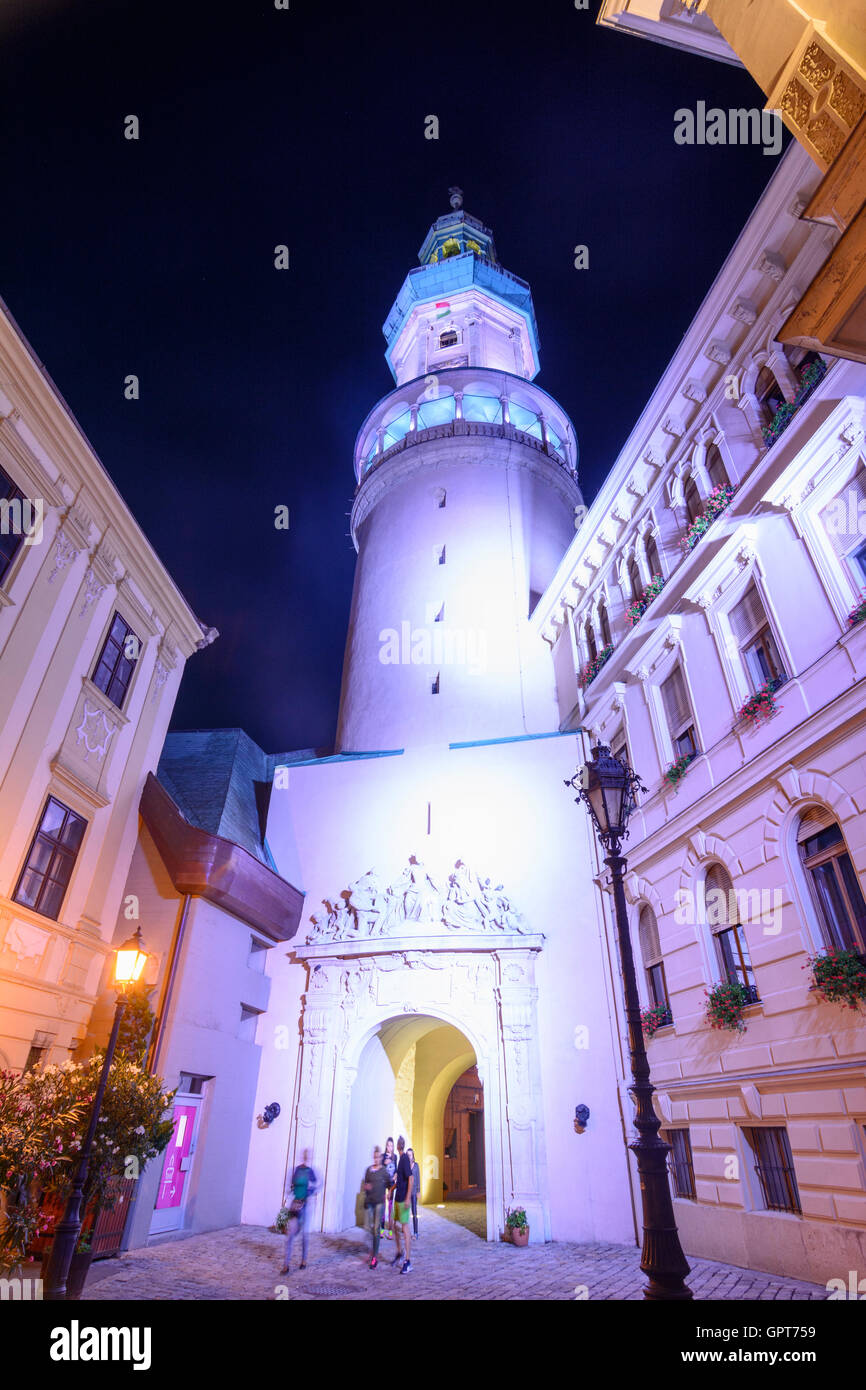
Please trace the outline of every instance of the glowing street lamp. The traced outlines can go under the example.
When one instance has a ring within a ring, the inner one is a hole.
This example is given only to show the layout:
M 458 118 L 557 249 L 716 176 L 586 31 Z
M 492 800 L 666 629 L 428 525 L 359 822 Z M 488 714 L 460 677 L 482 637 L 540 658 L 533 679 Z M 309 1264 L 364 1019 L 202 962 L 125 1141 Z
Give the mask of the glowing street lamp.
M 622 973 L 632 1078 L 630 1089 L 636 1108 L 634 1124 L 639 1137 L 629 1145 L 636 1157 L 640 1181 L 644 1234 L 641 1268 L 648 1277 L 643 1296 L 651 1300 L 689 1300 L 693 1294 L 684 1281 L 690 1269 L 681 1247 L 674 1216 L 667 1171 L 668 1146 L 659 1136 L 660 1124 L 652 1103 L 653 1090 L 644 1041 L 623 883 L 626 861 L 620 853 L 622 842 L 628 835 L 628 822 L 636 804 L 637 793 L 646 790 L 636 772 L 611 754 L 609 748 L 597 742 L 591 762 L 587 763 L 565 785 L 576 789 L 588 810 L 611 871 L 618 945 Z
M 93 1102 L 87 1131 L 78 1160 L 73 1182 L 62 1221 L 57 1225 L 44 1278 L 44 1299 L 57 1301 L 67 1299 L 66 1287 L 71 1263 L 82 1225 L 81 1205 L 93 1141 L 110 1070 L 114 1055 L 121 1022 L 127 1003 L 127 988 L 141 979 L 148 955 L 143 949 L 141 931 L 139 926 L 133 935 L 116 950 L 115 958 L 114 981 L 117 997 L 113 1025 Z

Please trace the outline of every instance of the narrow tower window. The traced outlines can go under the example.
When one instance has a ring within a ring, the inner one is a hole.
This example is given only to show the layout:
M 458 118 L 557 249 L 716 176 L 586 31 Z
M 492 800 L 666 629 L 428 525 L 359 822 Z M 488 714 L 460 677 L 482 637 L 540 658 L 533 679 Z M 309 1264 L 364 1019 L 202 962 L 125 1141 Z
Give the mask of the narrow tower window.
M 438 695 L 440 688 L 440 676 L 438 672 L 431 683 L 431 694 Z
M 439 350 L 457 345 L 459 341 L 458 333 L 452 329 L 441 333 L 439 337 Z
M 446 548 L 444 544 L 440 547 L 434 547 L 434 561 L 440 565 L 444 565 L 446 562 Z

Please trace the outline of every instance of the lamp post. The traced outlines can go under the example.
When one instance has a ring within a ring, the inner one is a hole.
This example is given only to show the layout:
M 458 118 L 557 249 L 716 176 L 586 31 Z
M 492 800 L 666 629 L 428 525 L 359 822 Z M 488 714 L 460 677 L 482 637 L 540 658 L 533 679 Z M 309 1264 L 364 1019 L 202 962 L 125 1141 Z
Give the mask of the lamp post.
M 140 927 L 116 952 L 114 983 L 118 993 L 113 1024 L 92 1106 L 88 1127 L 78 1160 L 73 1181 L 62 1220 L 56 1227 L 50 1255 L 44 1278 L 44 1299 L 57 1301 L 65 1300 L 68 1275 L 82 1223 L 81 1203 L 97 1124 L 127 1000 L 126 988 L 139 980 L 148 957 L 142 948 L 141 932 Z
M 650 1300 L 689 1300 L 693 1293 L 683 1281 L 690 1268 L 681 1249 L 674 1216 L 667 1171 L 668 1145 L 659 1136 L 660 1123 L 652 1103 L 653 1088 L 644 1042 L 623 882 L 626 861 L 620 852 L 638 791 L 645 791 L 637 772 L 611 755 L 609 748 L 599 742 L 593 750 L 593 759 L 564 784 L 578 791 L 576 799 L 585 803 L 605 852 L 604 862 L 609 866 L 612 880 L 618 945 L 624 990 L 632 1080 L 630 1088 L 636 1107 L 634 1124 L 639 1137 L 629 1145 L 636 1157 L 640 1181 L 644 1234 L 641 1268 L 648 1277 L 643 1297 Z

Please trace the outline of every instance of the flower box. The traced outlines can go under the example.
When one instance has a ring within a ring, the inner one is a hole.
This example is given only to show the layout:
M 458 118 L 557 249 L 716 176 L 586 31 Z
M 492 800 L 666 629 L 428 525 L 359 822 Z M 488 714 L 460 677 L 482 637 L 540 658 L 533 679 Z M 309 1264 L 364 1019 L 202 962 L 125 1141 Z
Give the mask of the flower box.
M 687 555 L 698 543 L 717 517 L 726 511 L 736 491 L 736 487 L 729 484 L 721 484 L 714 488 L 707 500 L 704 512 L 692 522 L 680 543 L 683 552 Z
M 653 601 L 657 597 L 664 587 L 665 581 L 661 575 L 654 575 L 642 595 L 626 608 L 625 620 L 631 628 L 636 624 Z
M 613 653 L 613 646 L 608 646 L 582 668 L 578 675 L 578 684 L 581 690 L 585 690 Z
M 728 1030 L 741 1034 L 745 1032 L 746 1027 L 742 1015 L 748 1005 L 759 1002 L 756 987 L 749 985 L 745 985 L 737 980 L 729 980 L 713 987 L 712 991 L 705 991 L 707 1001 L 706 1008 L 706 1018 L 712 1028 Z
M 840 1002 L 846 1007 L 857 1009 L 866 998 L 866 958 L 852 948 L 844 949 L 832 948 L 809 958 L 806 966 L 811 972 L 813 982 L 810 987 L 818 997 L 826 1002 Z
M 792 418 L 812 393 L 827 371 L 827 362 L 819 357 L 801 371 L 799 386 L 792 402 L 784 402 L 775 413 L 770 425 L 763 427 L 762 433 L 765 445 L 770 448 L 789 425 Z
M 672 1014 L 669 1006 L 657 1004 L 651 1007 L 641 1011 L 641 1022 L 644 1034 L 650 1039 L 662 1028 L 672 1025 L 673 1021 Z
M 685 775 L 688 768 L 698 755 L 697 752 L 692 752 L 681 755 L 664 773 L 664 778 L 675 788 Z
M 773 717 L 781 708 L 776 701 L 776 693 L 784 682 L 783 676 L 768 681 L 741 706 L 735 718 L 734 729 L 745 727 L 754 728 Z
M 862 589 L 859 598 L 850 611 L 848 617 L 848 626 L 851 628 L 866 620 L 866 589 Z

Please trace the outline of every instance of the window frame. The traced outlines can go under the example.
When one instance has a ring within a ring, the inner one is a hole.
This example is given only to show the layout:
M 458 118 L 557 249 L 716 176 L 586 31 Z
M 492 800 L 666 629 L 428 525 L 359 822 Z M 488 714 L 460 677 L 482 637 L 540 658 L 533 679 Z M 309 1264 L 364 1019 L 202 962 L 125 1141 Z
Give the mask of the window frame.
M 7 582 L 21 556 L 25 537 L 23 530 L 19 533 L 0 533 L 0 589 L 8 588 Z M 22 504 L 28 497 L 0 464 L 0 498 L 11 504 L 17 499 Z M 15 544 L 2 549 L 12 534 Z
M 21 907 L 49 920 L 58 921 L 79 859 L 89 823 L 85 817 L 49 792 L 45 800 L 10 899 Z M 62 841 L 62 836 L 70 821 L 70 817 L 80 822 L 82 827 L 79 840 L 73 852 Z M 27 874 L 38 876 L 42 879 L 33 904 L 19 897 Z M 64 812 L 58 834 L 46 832 L 42 828 L 52 804 Z M 50 884 L 62 887 L 54 912 L 43 911 L 43 904 Z M 44 870 L 31 865 L 38 846 L 43 847 L 47 844 L 50 849 Z M 65 879 L 50 871 L 60 865 L 68 866 Z
M 658 685 L 659 695 L 664 722 L 675 761 L 689 752 L 696 755 L 701 751 L 691 695 L 682 662 L 675 661 L 671 669 Z M 677 671 L 679 673 L 688 706 L 688 718 L 675 726 L 671 720 L 663 689 Z M 686 750 L 679 747 L 679 741 L 683 739 L 690 733 L 692 747 Z
M 145 644 L 144 640 L 137 634 L 119 609 L 115 609 L 107 626 L 99 654 L 90 674 L 90 681 L 103 696 L 120 711 L 124 709 L 132 688 L 136 672 Z M 112 643 L 119 648 L 112 664 L 104 686 L 98 683 L 97 678 L 106 656 L 106 651 Z M 128 664 L 129 672 L 119 701 L 110 693 L 118 677 L 117 673 L 121 662 Z M 138 647 L 138 656 L 131 660 L 125 656 L 125 646 L 130 636 L 134 637 Z M 113 634 L 116 622 L 122 623 L 125 630 L 122 638 L 119 643 Z
M 741 1127 L 751 1162 L 751 1167 L 757 1182 L 757 1190 L 763 1202 L 762 1210 L 802 1216 L 802 1206 L 787 1126 L 753 1125 Z M 771 1184 L 766 1181 L 766 1174 L 781 1172 L 782 1180 L 775 1190 L 775 1194 L 771 1193 Z M 758 1142 L 751 1137 L 761 1134 L 775 1136 L 776 1154 L 770 1152 L 770 1140 Z M 784 1189 L 787 1193 L 788 1202 L 783 1204 L 772 1198 Z M 767 1157 L 781 1157 L 781 1164 L 774 1165 L 766 1161 Z
M 689 1126 L 668 1126 L 661 1131 L 660 1137 L 669 1145 L 669 1152 L 666 1157 L 673 1197 L 683 1200 L 697 1201 L 693 1156 Z M 683 1136 L 684 1150 L 683 1154 L 678 1154 L 674 1135 Z M 681 1191 L 681 1185 L 687 1189 Z
M 799 834 L 803 819 L 801 814 L 797 824 L 797 850 L 815 912 L 824 950 L 851 949 L 862 955 L 866 952 L 866 926 L 862 927 L 844 875 L 836 861 L 846 860 L 865 907 L 866 899 L 842 829 L 837 820 L 810 838 L 814 839 L 834 828 L 839 832 L 839 838 L 808 856 L 804 850 L 808 840 L 800 841 Z M 843 944 L 833 939 L 834 929 L 825 907 L 814 870 L 833 864 L 832 882 L 845 910 L 851 940 Z

